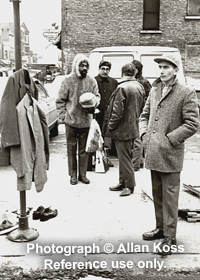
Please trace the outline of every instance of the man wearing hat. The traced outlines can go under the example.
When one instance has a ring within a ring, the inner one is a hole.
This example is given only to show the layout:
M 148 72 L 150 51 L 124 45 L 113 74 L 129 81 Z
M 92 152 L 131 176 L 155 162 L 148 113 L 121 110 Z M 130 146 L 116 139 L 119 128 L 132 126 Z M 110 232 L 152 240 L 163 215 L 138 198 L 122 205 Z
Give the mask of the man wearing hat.
M 198 109 L 196 91 L 182 84 L 178 81 L 177 76 L 179 65 L 179 59 L 173 54 L 167 54 L 153 60 L 158 63 L 160 73 L 160 77 L 154 81 L 149 95 L 140 118 L 140 134 L 146 149 L 145 163 L 145 167 L 151 170 L 152 190 L 155 211 L 156 225 L 156 229 L 143 233 L 143 240 L 165 239 L 160 245 L 158 253 L 164 255 L 172 253 L 172 246 L 176 246 L 176 236 L 178 213 L 178 203 L 180 184 L 180 173 L 183 167 L 184 155 L 184 144 L 185 140 L 195 134 L 199 126 L 198 115 Z
M 109 101 L 111 95 L 116 88 L 117 86 L 117 80 L 109 76 L 109 74 L 111 67 L 111 63 L 108 61 L 101 61 L 99 65 L 99 74 L 94 78 L 96 79 L 101 97 L 100 103 L 98 107 L 98 109 L 101 111 L 96 115 L 96 119 L 99 125 L 101 130 L 102 130 L 103 120 L 104 122 L 104 116 L 108 105 L 108 101 Z M 107 151 L 107 155 L 112 146 L 112 141 L 109 137 L 104 137 L 104 147 Z M 114 166 L 110 160 L 109 161 L 109 166 L 112 167 Z
M 138 171 L 143 167 L 144 163 L 143 153 L 144 153 L 143 149 L 143 145 L 142 141 L 139 136 L 138 138 L 134 140 L 133 155 L 133 161 L 134 171 Z M 151 85 L 149 81 L 142 75 L 143 64 L 139 61 L 137 60 L 133 60 L 132 62 L 135 66 L 137 71 L 135 77 L 137 81 L 143 85 L 145 92 L 145 101 L 146 101 L 148 96 L 151 89 Z
M 77 184 L 78 180 L 85 184 L 89 184 L 90 182 L 86 175 L 88 159 L 88 154 L 85 150 L 90 125 L 93 117 L 92 112 L 88 111 L 91 107 L 98 106 L 100 99 L 100 95 L 98 92 L 98 86 L 95 79 L 87 74 L 89 67 L 89 62 L 86 56 L 82 54 L 77 54 L 73 60 L 72 71 L 62 82 L 56 101 L 56 105 L 59 116 L 60 123 L 65 123 L 66 132 L 68 163 L 68 170 L 71 177 L 70 182 L 73 185 Z M 78 149 L 78 163 L 77 160 L 77 147 Z

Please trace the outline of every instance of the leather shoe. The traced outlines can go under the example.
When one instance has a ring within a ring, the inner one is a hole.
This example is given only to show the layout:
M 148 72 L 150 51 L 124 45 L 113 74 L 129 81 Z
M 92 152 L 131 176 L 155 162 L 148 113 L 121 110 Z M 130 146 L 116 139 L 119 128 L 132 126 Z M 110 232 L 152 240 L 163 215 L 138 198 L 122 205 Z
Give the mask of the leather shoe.
M 120 191 L 124 189 L 125 188 L 124 185 L 123 185 L 119 183 L 118 185 L 114 187 L 110 187 L 109 190 L 112 191 Z
M 160 239 L 164 238 L 163 230 L 161 229 L 156 228 L 156 229 L 153 230 L 148 232 L 145 232 L 142 236 L 144 240 L 153 240 Z
M 70 183 L 70 184 L 75 185 L 78 183 L 77 177 L 75 176 L 71 176 Z
M 89 184 L 90 182 L 90 180 L 85 176 L 80 176 L 79 175 L 78 180 L 85 184 Z
M 177 246 L 176 238 L 174 237 L 165 237 L 164 241 L 161 244 L 157 252 L 158 254 L 163 255 L 171 255 L 173 251 L 174 250 L 175 250 L 174 252 L 178 251 L 177 250 L 176 246 Z
M 123 196 L 128 196 L 132 194 L 134 189 L 135 188 L 124 188 L 120 194 L 121 198 Z
M 39 206 L 37 209 L 37 210 L 34 211 L 32 216 L 33 220 L 37 220 L 40 219 L 40 215 L 44 212 L 45 208 L 43 206 Z
M 58 213 L 57 209 L 53 210 L 49 207 L 48 208 L 44 208 L 46 209 L 41 213 L 40 217 L 40 221 L 46 221 L 57 216 L 58 214 Z

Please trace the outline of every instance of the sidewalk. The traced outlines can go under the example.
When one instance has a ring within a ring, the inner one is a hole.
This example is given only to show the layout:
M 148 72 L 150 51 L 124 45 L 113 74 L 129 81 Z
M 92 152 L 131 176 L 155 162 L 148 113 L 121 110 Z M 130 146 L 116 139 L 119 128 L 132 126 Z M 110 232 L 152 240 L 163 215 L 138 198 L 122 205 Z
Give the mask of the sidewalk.
M 197 271 L 200 261 L 200 241 L 199 237 L 200 223 L 190 223 L 180 219 L 178 223 L 178 231 L 177 236 L 178 244 L 184 244 L 184 252 L 171 255 L 164 258 L 155 253 L 152 249 L 155 244 L 151 242 L 144 242 L 141 237 L 143 232 L 155 228 L 154 210 L 151 192 L 150 172 L 144 168 L 135 173 L 137 185 L 134 194 L 128 197 L 119 197 L 119 192 L 110 192 L 108 188 L 118 183 L 118 159 L 113 157 L 112 161 L 115 165 L 105 174 L 98 174 L 94 172 L 88 172 L 88 176 L 92 183 L 87 186 L 79 182 L 75 187 L 69 184 L 64 128 L 60 126 L 60 136 L 51 139 L 50 169 L 48 173 L 48 180 L 42 193 L 36 193 L 34 185 L 31 190 L 26 192 L 27 202 L 27 207 L 33 207 L 33 211 L 41 205 L 58 209 L 58 216 L 46 222 L 32 221 L 32 212 L 29 218 L 29 227 L 38 230 L 39 236 L 35 241 L 22 243 L 9 241 L 5 235 L 0 236 L 0 265 L 1 271 L 7 271 L 6 278 L 0 275 L 0 279 L 28 279 L 31 274 L 31 279 L 39 279 L 32 276 L 39 271 L 43 273 L 44 279 L 79 279 L 77 278 L 56 278 L 62 270 L 63 275 L 68 273 L 70 269 L 53 269 L 49 266 L 47 271 L 43 271 L 46 260 L 54 262 L 69 262 L 74 265 L 78 262 L 90 261 L 93 265 L 95 261 L 106 261 L 106 268 L 92 269 L 99 275 L 99 271 L 107 271 L 113 275 L 115 271 L 120 270 L 120 265 L 126 265 L 122 272 L 131 275 L 137 275 L 159 273 L 163 275 L 167 272 Z M 19 209 L 19 194 L 16 189 L 16 175 L 11 166 L 0 168 L 1 183 L 0 212 L 2 219 L 8 216 L 12 221 L 17 221 L 16 214 L 10 214 L 12 210 Z M 197 134 L 187 141 L 184 167 L 181 178 L 182 184 L 200 185 L 199 173 L 200 167 L 200 135 Z M 179 209 L 187 208 L 200 209 L 200 198 L 190 194 L 181 186 L 179 205 Z M 63 253 L 52 251 L 52 244 L 61 250 L 65 247 L 73 245 L 77 247 L 74 254 L 68 253 L 69 257 Z M 79 249 L 87 245 L 91 248 L 96 245 L 95 250 L 89 255 Z M 110 242 L 113 246 L 113 253 L 106 253 L 104 245 Z M 146 245 L 150 251 L 142 251 L 142 245 Z M 11 270 L 15 278 L 8 278 Z M 133 251 L 136 247 L 140 248 L 138 252 Z M 53 274 L 54 278 L 44 278 Z M 118 260 L 118 268 L 113 269 L 117 264 Z M 23 274 L 23 278 L 16 277 Z M 127 267 L 128 263 L 131 267 Z

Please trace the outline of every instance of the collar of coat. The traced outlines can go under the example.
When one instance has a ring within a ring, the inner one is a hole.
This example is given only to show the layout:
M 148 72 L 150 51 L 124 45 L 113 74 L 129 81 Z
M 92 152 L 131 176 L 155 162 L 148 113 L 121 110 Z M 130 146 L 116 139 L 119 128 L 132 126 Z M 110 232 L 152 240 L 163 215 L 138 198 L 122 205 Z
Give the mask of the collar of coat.
M 153 82 L 152 86 L 154 87 L 158 87 L 159 85 L 163 85 L 164 86 L 163 82 L 161 81 L 160 77 L 158 78 Z M 172 82 L 169 86 L 173 86 L 174 85 L 178 82 L 178 79 L 175 75 L 174 78 Z

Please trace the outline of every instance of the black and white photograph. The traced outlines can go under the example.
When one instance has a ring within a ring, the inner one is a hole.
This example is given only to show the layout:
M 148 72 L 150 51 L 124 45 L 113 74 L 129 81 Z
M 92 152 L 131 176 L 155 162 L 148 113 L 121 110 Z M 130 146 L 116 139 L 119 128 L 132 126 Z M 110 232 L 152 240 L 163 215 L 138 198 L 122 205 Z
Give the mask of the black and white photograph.
M 200 280 L 200 45 L 200 0 L 84 0 L 0 0 L 0 280 L 169 280 Z

